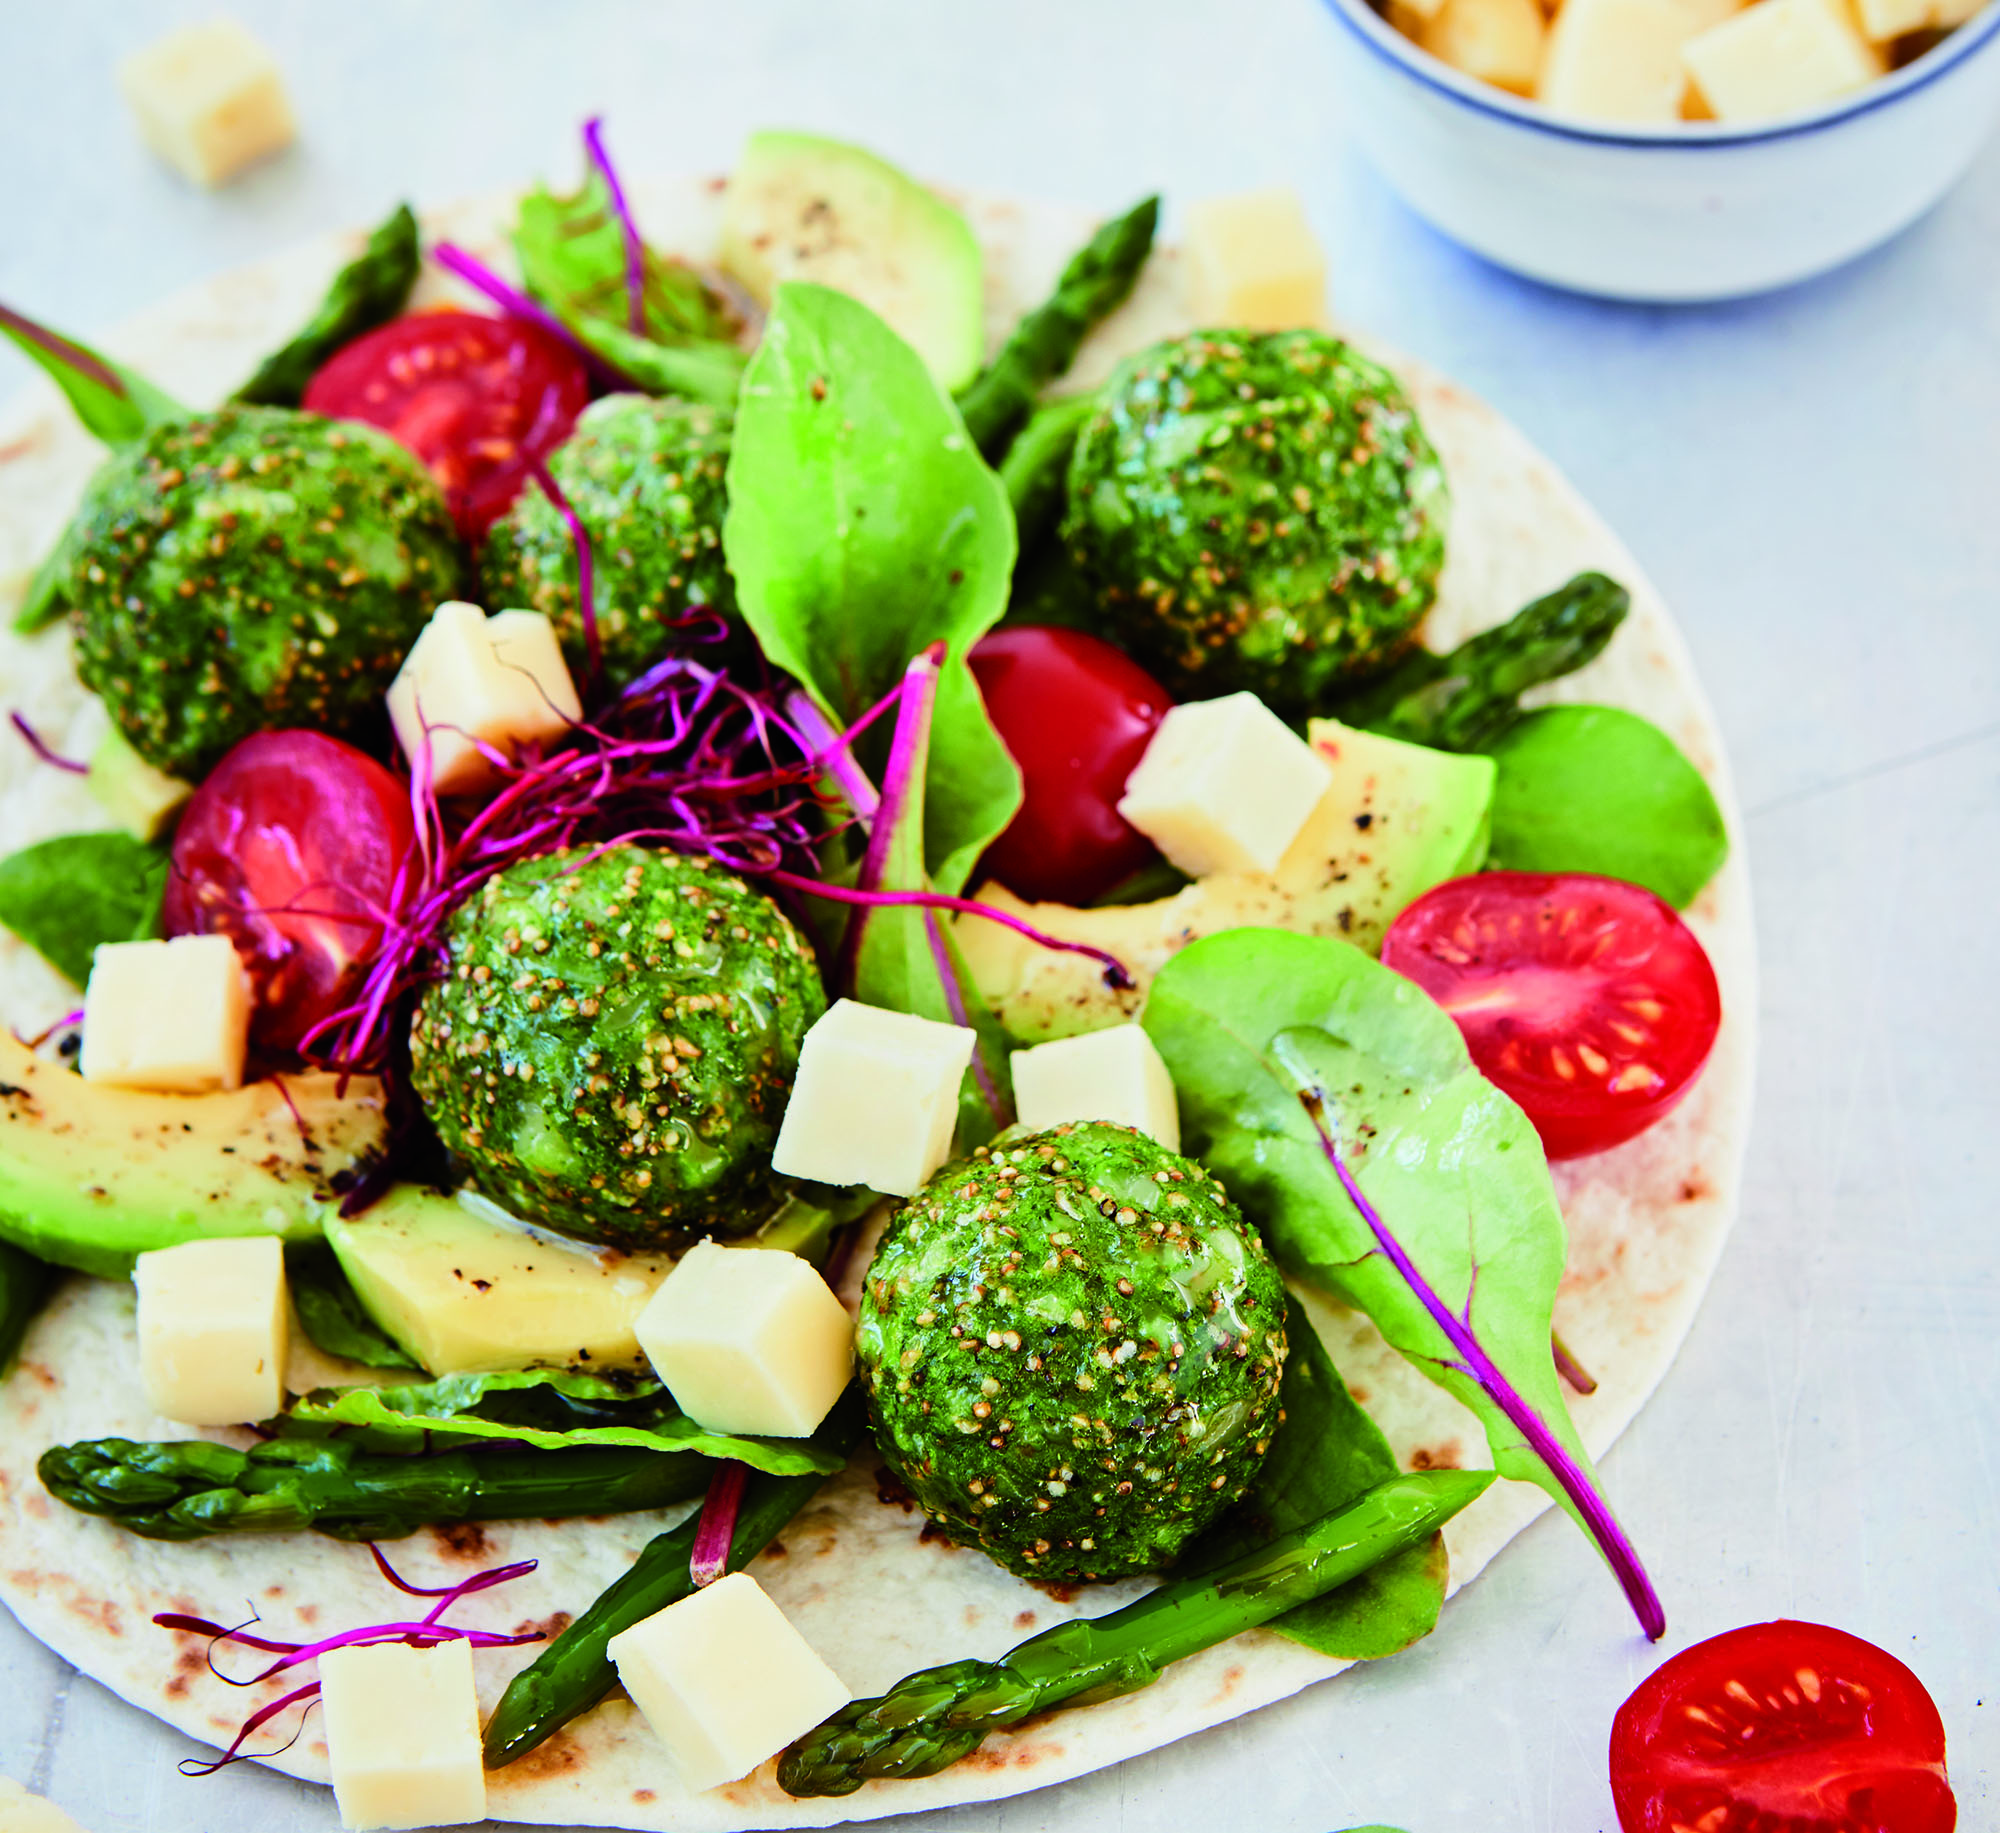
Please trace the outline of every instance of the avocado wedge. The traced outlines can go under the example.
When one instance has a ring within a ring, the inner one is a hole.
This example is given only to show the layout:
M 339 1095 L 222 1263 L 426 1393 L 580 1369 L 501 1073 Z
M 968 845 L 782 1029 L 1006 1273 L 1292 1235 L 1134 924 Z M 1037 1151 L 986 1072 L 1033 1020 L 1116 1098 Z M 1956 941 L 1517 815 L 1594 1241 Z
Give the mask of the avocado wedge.
M 43 1259 L 104 1277 L 126 1277 L 139 1253 L 205 1237 L 275 1234 L 286 1240 L 317 1238 L 336 1197 L 332 1179 L 383 1146 L 386 1130 L 382 1089 L 373 1078 L 307 1072 L 210 1095 L 157 1094 L 107 1087 L 36 1056 L 10 1034 L 0 1031 L 0 1237 Z

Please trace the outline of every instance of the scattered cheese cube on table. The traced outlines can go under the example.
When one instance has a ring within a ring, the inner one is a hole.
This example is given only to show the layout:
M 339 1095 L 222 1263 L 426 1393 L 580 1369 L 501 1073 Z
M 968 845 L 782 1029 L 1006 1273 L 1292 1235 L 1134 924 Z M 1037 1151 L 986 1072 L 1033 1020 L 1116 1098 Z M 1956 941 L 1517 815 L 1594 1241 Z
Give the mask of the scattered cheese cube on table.
M 558 739 L 581 718 L 581 705 L 553 628 L 544 613 L 507 609 L 487 618 L 477 605 L 454 600 L 438 606 L 388 690 L 388 708 L 399 743 L 413 766 L 428 746 L 433 789 L 444 796 L 477 789 L 491 781 L 494 774 L 486 750 L 513 756 L 523 744 Z
M 959 1092 L 976 1041 L 970 1029 L 840 999 L 809 1029 L 802 1046 L 799 1066 L 771 1161 L 781 1175 L 843 1186 L 865 1186 L 885 1194 L 911 1196 L 947 1158 L 956 1122 Z
M 1467 75 L 1525 96 L 1534 94 L 1543 59 L 1546 25 L 1538 0 L 1447 0 L 1423 26 L 1419 41 L 1425 50 Z
M 197 1240 L 138 1255 L 135 1265 L 140 1373 L 149 1404 L 161 1415 L 189 1426 L 241 1425 L 274 1417 L 281 1409 L 291 1312 L 281 1242 L 273 1236 Z
M 457 1639 L 426 1648 L 394 1643 L 338 1648 L 320 1656 L 317 1665 L 329 1765 L 342 1824 L 349 1829 L 414 1829 L 475 1823 L 487 1817 L 477 1700 L 469 1642 Z
M 665 1747 L 681 1784 L 693 1793 L 741 1779 L 851 1701 L 853 1696 L 752 1578 L 736 1572 L 720 1579 L 611 1638 L 606 1646 L 622 1684 Z
M 854 1321 L 816 1269 L 806 1260 L 783 1250 L 725 1247 L 706 1240 L 688 1251 L 654 1295 L 635 1325 L 641 1348 L 678 1406 L 694 1422 L 713 1431 L 781 1437 L 807 1437 L 817 1428 L 850 1380 L 853 1363 Z
M 1118 812 L 1182 871 L 1196 878 L 1215 872 L 1272 872 L 1328 787 L 1331 775 L 1324 761 L 1251 693 L 1245 691 L 1214 700 L 1181 705 L 1168 712 L 1128 781 Z
M 1563 0 L 1551 27 L 1536 92 L 1538 99 L 1554 111 L 1581 118 L 1637 124 L 1666 124 L 1681 118 L 1689 83 L 1681 52 L 1689 40 L 1735 14 L 1740 0 Z
M 1189 275 L 1190 303 L 1198 323 L 1268 331 L 1320 326 L 1327 317 L 1325 260 L 1295 189 L 1284 186 L 1200 201 L 1189 206 L 1182 251 Z
M 1721 122 L 1738 122 L 1771 119 L 1821 106 L 1862 88 L 1885 72 L 1885 60 L 1863 37 L 1848 0 L 1760 0 L 1757 4 L 1690 40 L 1682 51 L 1684 64 L 1706 104 Z
M 253 992 L 232 941 L 221 934 L 98 945 L 85 996 L 80 1072 L 89 1081 L 162 1092 L 196 1093 L 239 1088 L 242 1081 Z
M 1019 1124 L 1037 1130 L 1073 1121 L 1107 1121 L 1139 1129 L 1173 1152 L 1181 1148 L 1175 1087 L 1154 1043 L 1138 1024 L 1125 1024 L 1061 1039 L 1013 1053 L 1010 1063 Z
M 79 1823 L 49 1800 L 33 1793 L 7 1777 L 0 1775 L 0 1833 L 86 1833 Z
M 224 183 L 253 163 L 290 145 L 297 130 L 276 64 L 263 45 L 234 20 L 220 17 L 203 24 L 182 28 L 123 61 L 118 72 L 120 85 L 152 150 L 190 181 L 210 188 Z

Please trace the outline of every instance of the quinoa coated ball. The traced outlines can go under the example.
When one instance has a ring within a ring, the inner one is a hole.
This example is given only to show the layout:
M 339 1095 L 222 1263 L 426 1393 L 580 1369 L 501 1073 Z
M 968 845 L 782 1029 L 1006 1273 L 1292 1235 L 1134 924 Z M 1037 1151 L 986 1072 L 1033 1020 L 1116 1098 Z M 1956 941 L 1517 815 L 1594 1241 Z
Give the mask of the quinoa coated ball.
M 154 429 L 99 470 L 70 533 L 68 578 L 79 678 L 102 696 L 122 733 L 147 762 L 181 777 L 198 778 L 237 742 L 258 731 L 299 727 L 352 736 L 382 719 L 382 694 L 437 604 L 459 594 L 464 561 L 443 497 L 420 461 L 388 435 L 368 426 L 284 408 L 231 406 Z
M 1318 331 L 1207 331 L 1155 346 L 1123 362 L 1107 384 L 1071 455 L 1063 536 L 1108 634 L 1186 697 L 1213 697 L 1248 688 L 1285 715 L 1320 711 L 1331 689 L 1395 655 L 1430 608 L 1443 562 L 1449 499 L 1442 467 L 1396 378 L 1343 342 Z
M 733 417 L 723 408 L 621 393 L 586 408 L 571 436 L 549 459 L 551 473 L 590 537 L 594 569 L 593 602 L 608 682 L 615 687 L 634 679 L 664 652 L 674 621 L 706 608 L 733 625 L 736 599 L 720 545 Z M 549 616 L 579 680 L 587 660 L 573 541 L 560 514 L 541 491 L 530 487 L 491 529 L 480 559 L 486 605 L 535 609 Z
M 1286 1293 L 1260 1239 L 1209 1172 L 1131 1129 L 1092 1121 L 1031 1133 L 1015 1130 L 938 1172 L 891 1220 L 865 1281 L 856 1344 L 883 1454 L 936 1525 L 1021 1576 L 1047 1581 L 1102 1580 L 1162 1568 L 1245 1491 L 1279 1422 L 1279 1388 L 1286 1355 Z
M 621 844 L 598 853 L 581 848 L 529 858 L 488 880 L 450 919 L 446 973 L 422 994 L 410 1035 L 412 1082 L 444 1144 L 464 1161 L 477 1188 L 528 1221 L 623 1248 L 652 1249 L 696 1233 L 737 1234 L 755 1227 L 772 1189 L 769 1161 L 806 1032 L 826 1005 L 811 946 L 771 900 L 710 860 Z

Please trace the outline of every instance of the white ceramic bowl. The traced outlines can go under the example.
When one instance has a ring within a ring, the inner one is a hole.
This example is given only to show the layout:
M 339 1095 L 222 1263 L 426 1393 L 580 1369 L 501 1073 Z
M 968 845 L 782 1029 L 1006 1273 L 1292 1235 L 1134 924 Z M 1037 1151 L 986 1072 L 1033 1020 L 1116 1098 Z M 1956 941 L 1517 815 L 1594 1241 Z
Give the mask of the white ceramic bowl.
M 1443 232 L 1500 265 L 1564 288 L 1637 301 L 1704 301 L 1758 292 L 1808 278 L 1865 252 L 1915 221 L 1962 175 L 2000 113 L 2000 5 L 1992 5 L 1921 58 L 1826 110 L 1754 127 L 1693 123 L 1649 131 L 1569 120 L 1458 73 L 1421 50 L 1360 0 L 1324 0 L 1335 22 L 1347 119 L 1360 145 L 1410 205 Z

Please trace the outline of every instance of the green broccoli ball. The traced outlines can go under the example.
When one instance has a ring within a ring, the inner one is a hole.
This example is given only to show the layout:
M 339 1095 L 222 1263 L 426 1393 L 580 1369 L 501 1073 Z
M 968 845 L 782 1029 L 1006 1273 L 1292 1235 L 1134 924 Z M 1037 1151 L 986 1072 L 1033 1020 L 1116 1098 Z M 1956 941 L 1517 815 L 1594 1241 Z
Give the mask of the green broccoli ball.
M 1285 1291 L 1259 1237 L 1209 1172 L 1130 1128 L 1092 1122 L 1010 1133 L 938 1172 L 891 1220 L 866 1279 L 856 1342 L 883 1453 L 935 1524 L 1024 1577 L 1053 1581 L 1111 1578 L 1161 1568 L 1245 1491 L 1279 1422 L 1279 1384 L 1287 1352 Z
M 608 682 L 615 687 L 636 678 L 662 653 L 675 620 L 706 609 L 734 623 L 735 599 L 721 544 L 732 420 L 724 409 L 638 395 L 613 395 L 585 409 L 572 436 L 551 455 L 549 471 L 590 537 L 594 567 L 593 602 Z M 554 624 L 572 669 L 581 680 L 586 654 L 573 543 L 563 518 L 541 490 L 529 487 L 490 532 L 481 559 L 484 601 L 490 608 L 521 607 L 543 611 Z
M 1143 351 L 1120 365 L 1078 438 L 1068 474 L 1063 540 L 1094 593 L 1106 632 L 1185 695 L 1211 697 L 1246 688 L 1288 715 L 1316 710 L 1337 684 L 1395 654 L 1430 607 L 1444 556 L 1448 493 L 1442 468 L 1405 394 L 1389 373 L 1330 335 L 1301 330 L 1280 333 L 1202 332 Z
M 445 973 L 422 993 L 410 1034 L 412 1083 L 445 1145 L 464 1161 L 476 1186 L 516 1214 L 564 1232 L 631 1249 L 660 1247 L 692 1233 L 738 1234 L 756 1226 L 772 1191 L 769 1161 L 806 1032 L 826 1005 L 811 946 L 771 900 L 710 860 L 620 844 L 601 851 L 579 847 L 529 858 L 492 877 L 453 915 L 447 932 Z
M 78 674 L 104 698 L 119 729 L 145 761 L 176 775 L 197 779 L 237 742 L 258 731 L 295 727 L 352 735 L 382 719 L 382 695 L 435 606 L 459 593 L 463 560 L 442 495 L 420 461 L 388 435 L 368 426 L 284 408 L 229 406 L 156 429 L 99 471 L 68 538 Z

